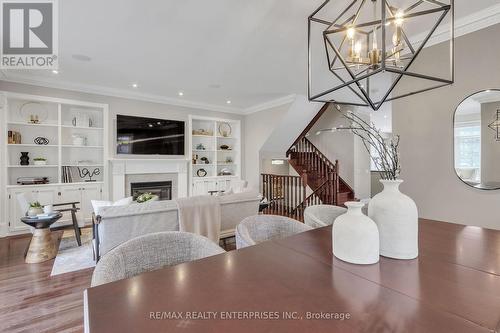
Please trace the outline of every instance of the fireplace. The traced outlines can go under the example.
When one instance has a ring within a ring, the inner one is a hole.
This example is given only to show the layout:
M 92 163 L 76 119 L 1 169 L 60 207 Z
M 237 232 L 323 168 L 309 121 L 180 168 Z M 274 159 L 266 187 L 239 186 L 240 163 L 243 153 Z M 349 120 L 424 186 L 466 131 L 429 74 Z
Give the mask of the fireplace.
M 153 182 L 134 182 L 130 183 L 131 193 L 134 200 L 140 195 L 144 193 L 151 193 L 158 196 L 160 200 L 172 200 L 172 181 L 155 181 Z

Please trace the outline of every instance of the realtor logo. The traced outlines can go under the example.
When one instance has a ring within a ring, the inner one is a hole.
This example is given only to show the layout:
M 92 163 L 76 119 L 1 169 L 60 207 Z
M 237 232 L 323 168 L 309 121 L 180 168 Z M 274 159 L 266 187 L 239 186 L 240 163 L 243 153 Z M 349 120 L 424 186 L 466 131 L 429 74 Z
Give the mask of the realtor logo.
M 1 63 L 0 67 L 4 69 L 58 69 L 58 60 L 57 7 L 57 0 L 33 0 L 29 1 L 11 0 L 0 0 L 1 6 L 1 12 L 0 17 L 2 18 L 1 31 L 2 42 L 1 43 Z

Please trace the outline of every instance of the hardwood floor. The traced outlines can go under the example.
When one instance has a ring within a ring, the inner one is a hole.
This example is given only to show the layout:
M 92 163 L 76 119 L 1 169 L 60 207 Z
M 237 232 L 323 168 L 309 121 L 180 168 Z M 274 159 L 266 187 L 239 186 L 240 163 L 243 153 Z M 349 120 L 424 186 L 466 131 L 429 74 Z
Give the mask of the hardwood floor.
M 90 286 L 92 268 L 76 272 L 50 277 L 54 260 L 38 264 L 24 264 L 24 253 L 30 241 L 30 235 L 0 239 L 0 332 L 83 332 L 83 291 Z M 234 238 L 227 241 L 226 250 L 235 249 Z
M 24 253 L 30 241 L 30 237 L 21 237 L 0 239 L 0 332 L 83 332 L 83 291 L 90 286 L 91 276 L 93 269 L 88 269 L 76 272 L 50 277 L 54 260 L 38 264 L 24 264 Z

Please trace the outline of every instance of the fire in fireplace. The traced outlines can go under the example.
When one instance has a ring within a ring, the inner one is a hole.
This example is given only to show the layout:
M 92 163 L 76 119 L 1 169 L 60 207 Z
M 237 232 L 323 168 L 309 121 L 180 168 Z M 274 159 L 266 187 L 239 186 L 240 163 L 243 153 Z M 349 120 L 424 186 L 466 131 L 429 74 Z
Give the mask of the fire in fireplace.
M 160 200 L 172 200 L 172 181 L 157 181 L 155 182 L 139 182 L 131 183 L 131 194 L 134 200 L 140 195 L 144 193 L 151 193 L 158 196 Z

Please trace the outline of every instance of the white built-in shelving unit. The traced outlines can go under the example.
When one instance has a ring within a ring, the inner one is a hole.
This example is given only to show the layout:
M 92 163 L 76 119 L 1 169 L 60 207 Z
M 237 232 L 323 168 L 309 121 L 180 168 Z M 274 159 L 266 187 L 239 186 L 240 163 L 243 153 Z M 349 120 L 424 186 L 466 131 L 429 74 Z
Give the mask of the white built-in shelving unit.
M 107 191 L 107 175 L 108 105 L 88 102 L 6 92 L 0 92 L 3 112 L 0 121 L 3 131 L 1 142 L 3 155 L 0 162 L 2 183 L 6 194 L 4 200 L 6 215 L 2 216 L 9 224 L 8 234 L 25 231 L 27 227 L 18 221 L 20 212 L 16 198 L 19 193 L 24 193 L 34 200 L 38 200 L 43 204 L 74 201 L 81 202 L 82 213 L 87 221 L 91 213 L 90 200 L 102 198 Z M 47 177 L 50 183 L 37 185 L 22 185 L 17 183 L 20 177 Z M 91 172 L 98 169 L 100 174 L 93 177 L 94 182 L 88 182 L 88 177 L 80 177 L 78 169 L 86 168 Z M 21 143 L 9 143 L 7 139 L 9 130 L 21 133 Z M 31 123 L 26 111 L 26 105 L 39 116 L 39 123 Z M 20 165 L 21 152 L 28 152 L 29 165 Z M 34 158 L 46 158 L 46 165 L 34 165 Z M 37 137 L 48 138 L 48 144 L 44 145 L 35 143 Z M 74 142 L 75 135 L 86 139 L 84 143 Z M 69 169 L 72 176 L 71 180 L 64 176 Z
M 225 191 L 229 189 L 232 181 L 241 179 L 241 125 L 239 120 L 224 119 L 196 116 L 189 116 L 189 144 L 191 161 L 190 164 L 190 195 L 201 195 L 206 194 L 210 191 Z M 230 149 L 221 149 L 221 146 L 228 146 Z M 201 169 L 206 171 L 205 177 L 200 170 Z M 209 163 L 204 162 L 205 157 Z

